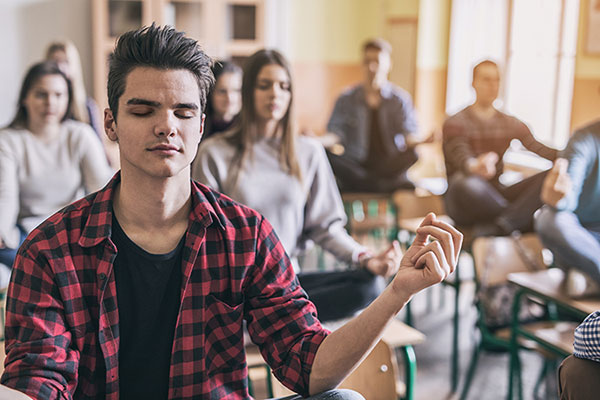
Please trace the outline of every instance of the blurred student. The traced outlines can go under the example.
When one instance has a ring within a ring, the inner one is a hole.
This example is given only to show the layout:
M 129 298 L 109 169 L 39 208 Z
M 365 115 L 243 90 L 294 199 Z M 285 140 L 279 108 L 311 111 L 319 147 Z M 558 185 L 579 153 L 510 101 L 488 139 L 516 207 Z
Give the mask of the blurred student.
M 92 98 L 87 96 L 84 83 L 80 57 L 76 46 L 68 39 L 63 41 L 56 41 L 49 44 L 46 51 L 46 60 L 55 62 L 64 74 L 68 77 L 71 82 L 72 88 L 72 118 L 91 125 L 99 136 L 103 136 L 103 131 L 98 107 L 96 103 Z
M 217 61 L 213 64 L 212 69 L 215 79 L 215 84 L 209 94 L 205 114 L 205 121 L 203 139 L 230 129 L 236 120 L 241 108 L 241 98 L 242 72 L 241 68 L 232 62 L 224 61 Z
M 87 96 L 83 78 L 83 75 L 79 53 L 75 45 L 70 40 L 63 40 L 50 43 L 46 51 L 46 60 L 55 62 L 64 74 L 68 77 L 71 82 L 72 88 L 72 118 L 76 120 L 89 124 L 94 130 L 104 145 L 109 161 L 114 168 L 118 168 L 119 162 L 117 145 L 107 140 L 103 130 L 101 119 L 101 115 L 96 102 L 91 97 Z
M 17 113 L 10 125 L 0 131 L 0 263 L 11 267 L 18 248 L 28 233 L 51 214 L 87 193 L 97 190 L 107 182 L 111 174 L 101 143 L 89 125 L 71 119 L 72 102 L 70 81 L 54 62 L 42 62 L 31 67 L 24 78 L 19 97 Z
M 364 247 L 352 239 L 345 230 L 345 214 L 336 183 L 323 148 L 315 139 L 298 135 L 293 128 L 293 86 L 288 63 L 281 54 L 274 50 L 260 50 L 246 61 L 243 78 L 241 119 L 238 128 L 228 133 L 209 139 L 200 147 L 192 172 L 193 178 L 262 213 L 274 227 L 292 261 L 302 286 L 316 306 L 321 320 L 330 320 L 348 316 L 368 305 L 384 288 L 378 276 L 389 276 L 395 273 L 401 254 L 397 243 L 375 257 Z M 312 241 L 354 268 L 346 271 L 304 273 L 299 270 L 297 257 Z
M 460 226 L 474 226 L 474 236 L 500 236 L 509 234 L 514 231 L 528 232 L 533 230 L 533 214 L 542 204 L 540 197 L 541 186 L 546 172 L 539 173 L 510 186 L 505 186 L 498 180 L 503 171 L 503 157 L 513 139 L 517 139 L 529 150 L 551 161 L 556 158 L 557 151 L 544 145 L 536 140 L 527 126 L 523 122 L 496 109 L 494 104 L 499 92 L 500 76 L 497 64 L 487 59 L 476 65 L 473 69 L 473 79 L 472 83 L 476 96 L 475 102 L 446 120 L 443 126 L 443 146 L 448 182 L 448 188 L 445 195 L 446 211 Z
M 572 268 L 581 271 L 600 287 L 600 121 L 596 121 L 574 133 L 561 156 L 562 158 L 557 160 L 545 179 L 542 192 L 542 199 L 545 205 L 536 217 L 536 230 L 545 246 L 553 252 L 557 264 L 568 269 Z
M 376 38 L 367 41 L 363 46 L 362 52 L 363 82 L 343 92 L 337 100 L 327 126 L 328 130 L 344 148 L 343 154 L 327 153 L 341 191 L 389 192 L 398 189 L 413 189 L 414 185 L 407 176 L 407 170 L 418 160 L 414 147 L 420 142 L 416 136 L 417 128 L 416 112 L 409 93 L 388 81 L 388 75 L 391 68 L 391 45 L 383 39 Z

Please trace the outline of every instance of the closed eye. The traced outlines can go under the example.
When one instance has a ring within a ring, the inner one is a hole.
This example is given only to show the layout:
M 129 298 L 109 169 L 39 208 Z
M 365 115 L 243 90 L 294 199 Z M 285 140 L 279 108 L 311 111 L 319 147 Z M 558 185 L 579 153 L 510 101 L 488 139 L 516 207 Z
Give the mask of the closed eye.
M 197 114 L 195 110 L 180 110 L 175 113 L 175 114 L 178 118 L 183 119 L 189 119 L 193 118 L 197 116 Z

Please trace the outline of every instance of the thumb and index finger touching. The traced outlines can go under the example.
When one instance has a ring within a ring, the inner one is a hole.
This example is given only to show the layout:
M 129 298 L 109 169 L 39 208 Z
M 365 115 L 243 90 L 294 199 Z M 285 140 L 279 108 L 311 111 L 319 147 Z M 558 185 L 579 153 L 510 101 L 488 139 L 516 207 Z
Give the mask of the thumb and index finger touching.
M 413 243 L 422 246 L 426 245 L 430 236 L 441 242 L 445 251 L 449 253 L 448 256 L 456 263 L 462 246 L 463 234 L 450 224 L 438 219 L 434 213 L 429 213 L 423 220 L 417 230 Z

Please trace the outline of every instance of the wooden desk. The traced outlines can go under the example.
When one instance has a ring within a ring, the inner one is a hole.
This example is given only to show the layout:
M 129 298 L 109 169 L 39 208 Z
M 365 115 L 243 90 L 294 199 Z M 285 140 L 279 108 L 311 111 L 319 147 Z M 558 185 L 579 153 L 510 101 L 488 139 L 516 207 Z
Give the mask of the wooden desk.
M 577 316 L 583 318 L 595 311 L 600 309 L 600 297 L 591 297 L 579 299 L 573 299 L 567 295 L 564 285 L 565 275 L 563 271 L 556 268 L 530 273 L 517 273 L 509 274 L 508 280 L 522 289 L 527 292 L 548 301 L 554 302 L 565 309 Z
M 561 309 L 577 318 L 582 320 L 589 314 L 600 309 L 600 297 L 577 299 L 573 299 L 567 295 L 564 283 L 565 275 L 562 270 L 555 268 L 541 271 L 514 273 L 508 275 L 508 281 L 516 285 L 519 289 L 514 297 L 511 342 L 511 353 L 509 377 L 509 399 L 513 399 L 513 378 L 520 378 L 520 364 L 518 356 L 518 337 L 522 336 L 534 341 L 557 357 L 565 357 L 572 354 L 574 333 L 577 323 L 554 321 L 543 322 L 530 325 L 521 325 L 518 320 L 519 309 L 522 296 L 526 295 L 538 298 Z M 520 400 L 522 398 L 521 385 L 519 384 L 518 391 Z

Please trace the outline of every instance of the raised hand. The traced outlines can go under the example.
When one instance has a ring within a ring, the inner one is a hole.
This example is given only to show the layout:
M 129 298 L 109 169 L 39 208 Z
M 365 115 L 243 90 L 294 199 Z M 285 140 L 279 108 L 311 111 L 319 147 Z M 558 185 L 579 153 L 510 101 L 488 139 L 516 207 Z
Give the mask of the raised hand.
M 498 153 L 493 152 L 488 152 L 478 156 L 477 158 L 471 159 L 468 165 L 468 170 L 472 173 L 480 176 L 487 180 L 492 178 L 497 174 L 496 165 L 499 159 Z
M 391 276 L 398 271 L 402 257 L 402 252 L 398 241 L 393 241 L 389 248 L 378 255 L 370 258 L 365 264 L 365 268 L 376 275 L 387 277 Z
M 429 213 L 424 219 L 417 230 L 415 239 L 402 258 L 399 269 L 391 285 L 393 289 L 411 296 L 426 288 L 442 281 L 455 270 L 462 244 L 463 236 L 456 228 L 436 218 L 435 214 Z
M 552 168 L 548 173 L 543 183 L 541 194 L 541 199 L 544 203 L 555 207 L 561 199 L 565 197 L 570 190 L 572 184 L 567 171 L 568 165 L 568 160 L 561 158 L 556 159 Z

